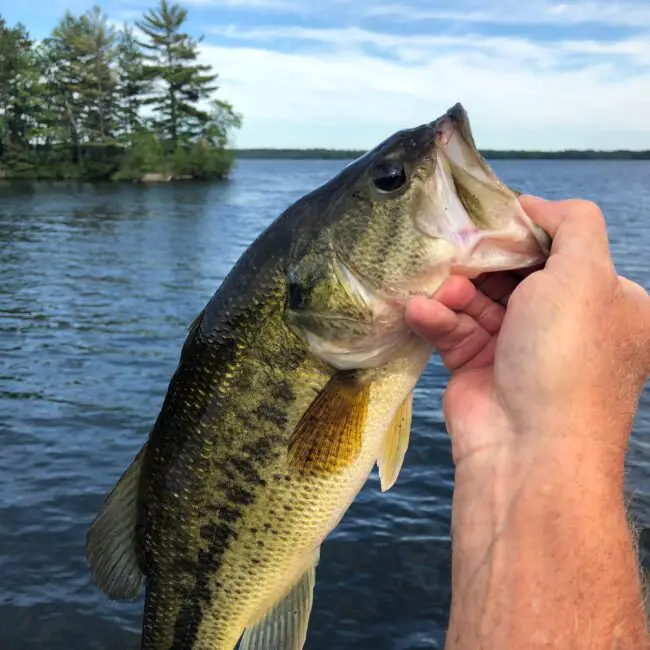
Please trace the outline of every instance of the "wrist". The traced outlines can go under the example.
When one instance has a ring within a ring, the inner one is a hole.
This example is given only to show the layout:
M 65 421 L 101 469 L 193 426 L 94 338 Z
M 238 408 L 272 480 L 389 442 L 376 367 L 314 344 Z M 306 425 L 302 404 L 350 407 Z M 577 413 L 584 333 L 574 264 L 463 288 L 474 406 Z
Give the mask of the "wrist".
M 641 589 L 632 537 L 627 524 L 623 495 L 622 470 L 613 472 L 611 460 L 604 462 L 599 451 L 580 449 L 576 441 L 548 442 L 542 450 L 530 444 L 505 444 L 496 450 L 478 452 L 458 464 L 452 512 L 452 536 L 453 542 L 451 631 L 468 630 L 457 634 L 457 642 L 449 641 L 448 648 L 471 648 L 550 647 L 599 648 L 583 635 L 589 627 L 602 631 L 602 642 L 624 632 L 633 643 L 620 648 L 640 648 L 645 629 L 641 603 Z
M 479 450 L 457 462 L 452 512 L 454 533 L 462 538 L 466 532 L 474 538 L 484 535 L 488 543 L 494 535 L 499 534 L 513 516 L 528 517 L 537 521 L 544 516 L 555 517 L 557 512 L 574 507 L 578 508 L 571 516 L 579 517 L 582 510 L 623 508 L 624 456 L 619 450 L 606 450 L 596 445 L 586 445 L 584 440 L 564 438 L 547 440 L 542 443 L 525 440 L 512 439 L 500 445 Z
M 578 481 L 584 481 L 597 487 L 611 486 L 622 490 L 624 482 L 624 464 L 631 424 L 611 423 L 602 419 L 591 424 L 593 419 L 572 423 L 569 418 L 544 417 L 537 419 L 543 424 L 525 428 L 519 427 L 500 413 L 490 414 L 487 425 L 465 431 L 458 427 L 452 432 L 452 448 L 456 470 L 455 483 L 465 492 L 483 490 L 482 483 L 497 480 L 506 489 L 517 490 L 523 480 L 544 483 L 550 490 L 555 483 L 566 481 L 571 487 Z

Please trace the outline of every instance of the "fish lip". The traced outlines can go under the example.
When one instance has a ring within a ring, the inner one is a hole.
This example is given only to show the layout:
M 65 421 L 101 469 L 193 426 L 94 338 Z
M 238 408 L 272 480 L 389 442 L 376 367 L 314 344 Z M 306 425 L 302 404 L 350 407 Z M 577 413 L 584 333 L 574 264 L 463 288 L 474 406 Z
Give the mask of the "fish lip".
M 516 201 L 521 193 L 513 190 L 504 183 L 495 173 L 481 154 L 476 145 L 467 112 L 461 103 L 457 102 L 442 115 L 431 123 L 434 129 L 435 143 L 445 158 L 471 175 L 477 181 L 485 185 L 491 185 Z M 538 243 L 545 257 L 550 255 L 552 240 L 549 234 L 531 220 L 521 207 L 518 211 L 517 218 L 525 223 Z M 477 236 L 476 245 L 480 240 L 483 234 L 481 228 L 470 228 L 471 232 L 458 232 L 459 237 L 467 236 L 470 240 Z M 460 140 L 460 147 L 453 148 L 454 137 Z
M 476 148 L 471 131 L 467 112 L 461 103 L 457 102 L 442 115 L 436 118 L 431 124 L 434 129 L 436 136 L 444 134 L 450 126 L 460 131 L 463 137 L 472 145 Z
M 427 182 L 432 200 L 432 213 L 425 209 L 415 215 L 416 225 L 425 236 L 445 241 L 450 246 L 444 254 L 444 262 L 416 281 L 400 288 L 416 294 L 422 293 L 421 286 L 430 287 L 449 274 L 460 274 L 471 279 L 485 273 L 529 268 L 532 263 L 538 264 L 548 257 L 550 250 L 550 238 L 540 227 L 533 223 L 518 201 L 517 196 L 495 173 L 477 149 L 467 113 L 460 102 L 429 124 L 433 129 L 433 148 L 434 172 Z M 469 183 L 483 195 L 485 200 L 492 201 L 491 216 L 477 220 L 460 193 Z M 530 232 L 531 240 L 522 237 L 522 227 Z M 488 268 L 493 261 L 495 268 Z M 502 218 L 496 218 L 502 210 Z M 494 206 L 501 205 L 497 211 Z
M 467 111 L 461 103 L 457 102 L 442 115 L 430 124 L 434 129 L 434 137 L 435 143 L 449 160 L 462 167 L 482 182 L 487 182 L 493 184 L 509 193 L 511 192 L 496 175 L 484 159 L 476 145 Z M 454 138 L 460 139 L 460 160 L 454 153 L 451 146 Z M 476 173 L 472 173 L 471 166 L 478 166 L 485 178 L 481 178 Z M 472 158 L 468 161 L 463 157 L 463 149 Z

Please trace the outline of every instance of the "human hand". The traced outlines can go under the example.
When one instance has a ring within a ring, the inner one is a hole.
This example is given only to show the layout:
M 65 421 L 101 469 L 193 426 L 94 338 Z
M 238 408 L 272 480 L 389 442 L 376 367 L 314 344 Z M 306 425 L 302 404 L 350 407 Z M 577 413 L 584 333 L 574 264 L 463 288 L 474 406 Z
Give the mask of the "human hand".
M 617 647 L 647 647 L 648 639 L 640 578 L 622 496 L 624 457 L 637 401 L 650 371 L 650 298 L 643 288 L 615 274 L 602 215 L 595 205 L 582 201 L 547 202 L 529 197 L 519 197 L 527 214 L 553 237 L 552 250 L 543 270 L 524 273 L 492 274 L 474 283 L 459 277 L 449 278 L 433 299 L 416 298 L 407 307 L 407 322 L 436 347 L 452 376 L 442 403 L 456 466 L 452 516 L 452 602 L 446 650 L 475 648 L 568 647 L 593 650 Z
M 639 395 L 650 371 L 650 298 L 642 287 L 616 274 L 610 254 L 604 221 L 599 208 L 590 202 L 575 200 L 552 202 L 525 196 L 519 198 L 528 215 L 551 235 L 554 244 L 544 269 L 527 274 L 505 273 L 488 275 L 475 283 L 460 277 L 450 277 L 433 299 L 414 298 L 408 306 L 406 318 L 412 328 L 435 345 L 452 377 L 444 396 L 443 407 L 457 467 L 474 456 L 488 457 L 501 447 L 527 447 L 557 455 L 561 445 L 597 455 L 603 470 L 618 472 L 622 478 L 624 456 Z

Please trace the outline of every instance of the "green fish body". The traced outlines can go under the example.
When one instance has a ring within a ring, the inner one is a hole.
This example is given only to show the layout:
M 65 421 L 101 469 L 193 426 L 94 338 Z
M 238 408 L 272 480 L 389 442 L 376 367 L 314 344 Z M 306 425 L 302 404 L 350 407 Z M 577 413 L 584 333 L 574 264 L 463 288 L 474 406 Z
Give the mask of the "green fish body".
M 300 650 L 305 643 L 321 544 L 339 522 L 377 463 L 383 491 L 397 480 L 408 444 L 413 390 L 434 349 L 408 330 L 403 318 L 406 301 L 417 293 L 431 294 L 452 271 L 467 275 L 537 264 L 548 254 L 548 239 L 526 218 L 513 193 L 500 182 L 477 153 L 464 110 L 458 105 L 436 121 L 392 136 L 324 185 L 292 205 L 252 243 L 192 325 L 161 410 L 147 442 L 104 503 L 87 536 L 87 554 L 95 581 L 111 599 L 134 599 L 145 585 L 145 606 L 142 641 L 143 650 L 232 650 L 239 641 L 241 650 Z

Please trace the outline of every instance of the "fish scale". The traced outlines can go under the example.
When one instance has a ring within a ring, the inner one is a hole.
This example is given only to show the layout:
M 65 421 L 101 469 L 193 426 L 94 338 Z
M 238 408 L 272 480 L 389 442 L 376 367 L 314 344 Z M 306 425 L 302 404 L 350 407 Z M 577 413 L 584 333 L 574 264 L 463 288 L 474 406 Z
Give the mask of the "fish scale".
M 174 425 L 165 420 L 164 440 L 170 443 L 168 455 L 162 450 L 158 466 L 143 467 L 143 476 L 151 476 L 149 492 L 142 500 L 146 503 L 167 504 L 162 483 L 173 468 L 183 477 L 191 466 L 194 481 L 204 488 L 201 509 L 207 516 L 195 517 L 200 489 L 186 488 L 193 496 L 185 513 L 182 505 L 158 513 L 144 509 L 142 517 L 155 529 L 158 520 L 161 532 L 152 536 L 164 547 L 161 551 L 151 544 L 150 554 L 173 558 L 173 562 L 150 565 L 149 572 L 161 575 L 167 583 L 188 583 L 184 597 L 188 602 L 183 607 L 175 605 L 174 626 L 151 625 L 151 648 L 165 647 L 159 637 L 172 637 L 176 647 L 202 647 L 198 638 L 200 628 L 220 646 L 228 641 L 212 620 L 211 611 L 224 611 L 222 600 L 230 600 L 239 583 L 219 578 L 224 569 L 223 555 L 234 544 L 243 551 L 238 574 L 246 575 L 247 569 L 261 564 L 264 553 L 256 542 L 258 537 L 279 536 L 282 514 L 267 511 L 265 520 L 258 523 L 245 507 L 270 495 L 277 497 L 288 490 L 286 464 L 280 460 L 280 449 L 287 447 L 292 404 L 312 399 L 315 390 L 326 382 L 315 364 L 296 347 L 292 336 L 280 323 L 278 306 L 272 303 L 277 292 L 264 301 L 254 301 L 255 310 L 247 309 L 238 329 L 233 318 L 228 324 L 226 337 L 207 337 L 232 350 L 230 359 L 212 357 L 208 382 L 218 388 L 219 399 L 210 401 L 207 410 L 196 412 L 199 419 L 209 423 L 195 431 L 193 446 L 185 433 L 182 444 L 189 449 L 187 464 L 180 461 L 182 454 L 169 431 Z M 170 527 L 181 528 L 173 537 L 187 539 L 185 546 L 191 582 L 178 572 L 178 552 L 164 553 Z M 261 337 L 262 345 L 237 345 L 237 341 L 245 341 L 258 323 L 264 323 L 265 336 Z M 191 362 L 188 380 L 181 371 L 176 380 L 191 396 L 194 382 L 199 376 Z M 152 582 L 145 609 L 145 630 L 148 630 L 147 612 L 161 610 L 156 600 L 157 583 Z M 293 373 L 301 381 L 278 383 L 276 369 L 282 367 L 289 376 Z M 273 488 L 280 476 L 283 492 Z M 194 522 L 191 528 L 186 525 L 187 520 Z M 150 443 L 156 440 L 155 428 Z M 173 619 L 170 611 L 165 620 Z M 184 432 L 193 430 L 185 425 Z
M 239 641 L 241 650 L 301 650 L 306 641 L 320 550 L 377 464 L 382 491 L 391 489 L 398 477 L 409 442 L 413 390 L 434 349 L 408 329 L 404 317 L 405 305 L 412 294 L 432 294 L 455 268 L 468 275 L 538 264 L 548 254 L 549 240 L 526 216 L 513 193 L 499 181 L 476 151 L 465 111 L 458 105 L 434 122 L 396 134 L 287 209 L 250 245 L 191 326 L 163 404 L 146 444 L 106 499 L 87 536 L 87 556 L 96 583 L 111 599 L 134 599 L 145 585 L 142 650 L 232 650 Z

